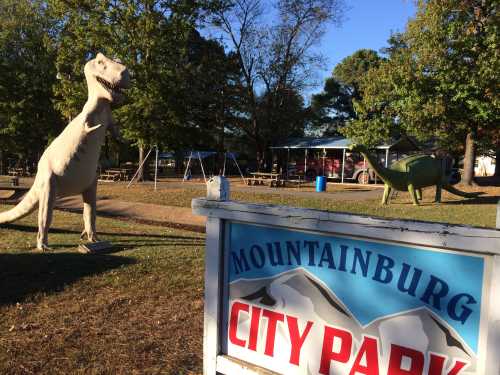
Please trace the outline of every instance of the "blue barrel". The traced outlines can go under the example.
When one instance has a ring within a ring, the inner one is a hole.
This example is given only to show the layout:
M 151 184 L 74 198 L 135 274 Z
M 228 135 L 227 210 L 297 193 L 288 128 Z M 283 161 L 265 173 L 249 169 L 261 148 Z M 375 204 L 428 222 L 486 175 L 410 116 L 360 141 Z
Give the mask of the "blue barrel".
M 326 191 L 326 177 L 324 176 L 317 176 L 316 179 L 316 192 L 322 192 Z

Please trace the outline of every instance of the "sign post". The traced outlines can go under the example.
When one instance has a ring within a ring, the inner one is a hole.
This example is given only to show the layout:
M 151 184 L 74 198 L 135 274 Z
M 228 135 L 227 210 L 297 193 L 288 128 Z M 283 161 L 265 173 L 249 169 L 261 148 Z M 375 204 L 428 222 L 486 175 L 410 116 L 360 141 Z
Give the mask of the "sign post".
M 500 332 L 500 230 L 423 222 L 385 219 L 313 210 L 202 199 L 192 201 L 193 213 L 207 216 L 205 318 L 204 341 L 204 375 L 263 374 L 332 374 L 442 375 L 499 374 Z

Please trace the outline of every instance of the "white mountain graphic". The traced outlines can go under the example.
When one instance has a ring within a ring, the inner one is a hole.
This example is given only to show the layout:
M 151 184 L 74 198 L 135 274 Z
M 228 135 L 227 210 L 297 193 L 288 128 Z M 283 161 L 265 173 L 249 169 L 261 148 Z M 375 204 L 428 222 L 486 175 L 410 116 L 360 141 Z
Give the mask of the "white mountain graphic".
M 471 364 L 459 374 L 464 375 L 476 374 L 477 362 L 476 356 L 461 337 L 451 326 L 432 311 L 424 307 L 381 318 L 363 327 L 345 305 L 328 287 L 304 269 L 300 268 L 269 278 L 252 280 L 241 279 L 230 284 L 230 298 L 242 300 L 260 306 L 334 327 L 340 327 L 351 332 L 353 336 L 353 352 L 357 352 L 364 335 L 379 337 L 380 365 L 382 369 L 387 367 L 391 343 L 420 351 L 444 354 L 451 359 L 459 359 Z M 286 374 L 317 374 L 321 348 L 308 350 L 305 346 L 301 353 L 301 368 L 296 371 L 287 370 Z M 277 345 L 288 345 L 289 335 L 286 327 L 278 326 L 276 338 Z M 323 339 L 321 330 L 311 330 L 308 341 L 321 343 Z M 447 362 L 445 368 L 451 367 L 452 363 Z M 334 373 L 342 374 L 341 369 Z M 270 369 L 279 372 L 279 369 Z

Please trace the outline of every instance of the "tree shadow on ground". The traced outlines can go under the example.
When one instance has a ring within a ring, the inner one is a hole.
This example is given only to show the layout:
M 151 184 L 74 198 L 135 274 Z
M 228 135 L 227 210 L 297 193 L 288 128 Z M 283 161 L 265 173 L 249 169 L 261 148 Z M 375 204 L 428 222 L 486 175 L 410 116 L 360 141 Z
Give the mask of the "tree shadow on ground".
M 114 233 L 110 232 L 105 232 L 97 231 L 98 236 L 106 236 L 129 237 L 133 237 L 142 238 L 147 237 L 151 238 L 176 239 L 197 240 L 204 241 L 202 237 L 186 236 L 180 236 L 165 234 L 139 233 L 128 233 L 118 232 Z M 2 224 L 0 228 L 21 231 L 19 232 L 34 233 L 38 232 L 37 226 L 16 224 Z M 75 234 L 79 235 L 82 233 L 79 231 L 66 229 L 56 228 L 51 227 L 48 234 Z
M 450 205 L 471 205 L 492 204 L 496 204 L 500 200 L 500 196 L 479 196 L 475 198 L 468 198 L 461 200 L 452 200 L 443 202 L 443 204 Z
M 500 186 L 500 177 L 498 176 L 488 176 L 486 177 L 475 177 L 475 182 L 480 186 Z
M 67 286 L 85 277 L 97 275 L 116 268 L 134 264 L 135 260 L 125 257 L 106 255 L 95 255 L 91 256 L 75 253 L 51 253 L 47 254 L 39 253 L 22 253 L 18 254 L 0 254 L 0 306 L 24 301 L 27 297 L 40 293 L 56 293 L 61 291 Z

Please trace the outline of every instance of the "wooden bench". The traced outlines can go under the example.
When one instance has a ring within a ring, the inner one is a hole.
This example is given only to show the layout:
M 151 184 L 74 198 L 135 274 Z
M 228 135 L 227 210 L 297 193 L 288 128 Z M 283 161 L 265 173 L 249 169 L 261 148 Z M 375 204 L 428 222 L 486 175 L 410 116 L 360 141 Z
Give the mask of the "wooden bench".
M 119 171 L 107 170 L 99 175 L 98 181 L 101 182 L 115 182 L 120 180 L 121 178 L 121 174 Z
M 297 176 L 294 178 L 289 178 L 285 180 L 284 181 L 284 186 L 289 185 L 296 186 L 300 187 L 301 185 L 306 183 L 306 180 L 301 177 L 303 176 Z
M 257 172 L 253 172 L 247 180 L 247 185 L 268 185 L 271 187 L 277 187 L 284 186 L 284 180 L 280 179 L 280 174 L 275 173 Z
M 8 171 L 8 175 L 12 177 L 20 177 L 24 176 L 25 172 L 26 171 L 22 168 L 10 168 Z

